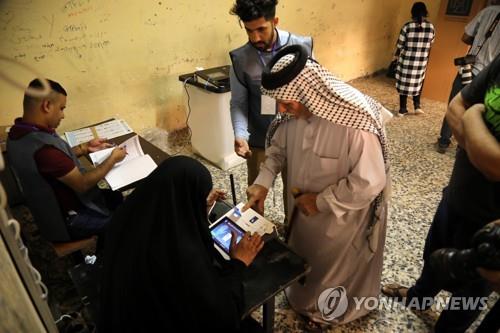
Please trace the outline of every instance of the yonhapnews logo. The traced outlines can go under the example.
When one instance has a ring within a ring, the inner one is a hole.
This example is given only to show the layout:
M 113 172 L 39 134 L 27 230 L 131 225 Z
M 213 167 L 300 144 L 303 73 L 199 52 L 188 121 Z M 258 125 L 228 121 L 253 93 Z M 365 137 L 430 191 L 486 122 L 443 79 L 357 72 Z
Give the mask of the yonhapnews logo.
M 318 298 L 317 303 L 319 309 L 321 313 L 323 319 L 327 321 L 331 321 L 338 318 L 343 315 L 346 311 L 348 306 L 348 301 L 346 289 L 342 285 L 334 288 L 328 288 L 323 291 Z

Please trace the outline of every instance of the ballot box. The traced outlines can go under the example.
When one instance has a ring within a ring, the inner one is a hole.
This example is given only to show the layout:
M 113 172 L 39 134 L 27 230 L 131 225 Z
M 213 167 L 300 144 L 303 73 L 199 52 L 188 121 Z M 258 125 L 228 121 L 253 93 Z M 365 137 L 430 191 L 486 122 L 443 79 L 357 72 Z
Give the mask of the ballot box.
M 179 81 L 181 81 L 185 89 L 185 101 L 186 111 L 189 115 L 188 124 L 192 132 L 191 142 L 195 153 L 201 156 L 223 170 L 226 170 L 245 161 L 234 153 L 234 138 L 229 107 L 231 94 L 230 90 L 228 72 L 229 74 L 229 66 L 223 66 L 197 72 L 186 74 L 179 76 Z

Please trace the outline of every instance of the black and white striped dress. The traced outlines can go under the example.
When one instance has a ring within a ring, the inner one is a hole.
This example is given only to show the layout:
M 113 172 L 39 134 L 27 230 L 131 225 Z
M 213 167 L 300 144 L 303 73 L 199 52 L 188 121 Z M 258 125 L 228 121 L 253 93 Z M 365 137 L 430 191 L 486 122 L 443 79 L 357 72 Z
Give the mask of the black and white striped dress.
M 420 94 L 425 75 L 430 49 L 435 37 L 435 33 L 434 26 L 429 22 L 424 20 L 421 24 L 415 21 L 408 22 L 402 27 L 397 44 L 397 48 L 399 51 L 399 56 L 396 71 L 396 89 L 400 95 L 413 96 Z

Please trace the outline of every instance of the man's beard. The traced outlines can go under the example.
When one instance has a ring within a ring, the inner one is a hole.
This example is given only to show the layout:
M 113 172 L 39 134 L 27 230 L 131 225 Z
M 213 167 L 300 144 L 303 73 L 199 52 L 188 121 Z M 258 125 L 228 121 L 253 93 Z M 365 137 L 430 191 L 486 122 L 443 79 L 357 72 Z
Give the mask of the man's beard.
M 254 47 L 261 51 L 266 51 L 270 49 L 272 47 L 275 34 L 275 29 L 273 24 L 273 33 L 271 37 L 269 42 L 266 43 L 266 42 L 251 43 Z
M 252 43 L 252 45 L 256 48 L 261 51 L 265 51 L 271 48 L 272 44 L 272 42 L 268 43 L 260 42 L 256 43 Z

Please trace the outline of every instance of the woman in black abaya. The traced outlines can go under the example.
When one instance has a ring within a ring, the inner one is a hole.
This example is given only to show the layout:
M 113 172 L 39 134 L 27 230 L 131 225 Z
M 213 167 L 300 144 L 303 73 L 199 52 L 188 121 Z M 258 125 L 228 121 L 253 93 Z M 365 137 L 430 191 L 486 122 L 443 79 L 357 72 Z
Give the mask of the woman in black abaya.
M 232 244 L 231 261 L 225 262 L 215 248 L 208 228 L 207 207 L 209 196 L 213 199 L 212 182 L 209 171 L 198 162 L 189 157 L 171 157 L 160 165 L 127 199 L 114 215 L 106 241 L 104 256 L 100 316 L 98 326 L 100 332 L 168 332 L 179 326 L 182 331 L 246 332 L 258 327 L 252 327 L 248 320 L 241 322 L 243 298 L 242 289 L 242 273 L 253 260 L 264 244 L 258 235 L 245 235 L 238 244 Z

